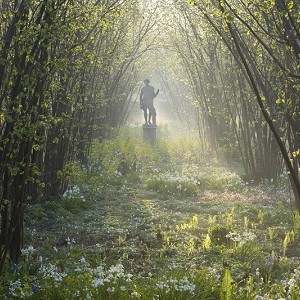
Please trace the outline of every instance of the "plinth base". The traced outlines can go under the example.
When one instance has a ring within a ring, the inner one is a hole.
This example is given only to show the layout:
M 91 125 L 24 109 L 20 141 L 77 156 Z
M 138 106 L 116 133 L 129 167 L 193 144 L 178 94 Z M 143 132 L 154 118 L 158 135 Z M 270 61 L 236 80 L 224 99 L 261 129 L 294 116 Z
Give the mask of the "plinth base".
M 144 124 L 143 127 L 143 140 L 148 142 L 153 145 L 156 143 L 156 135 L 157 125 L 148 124 Z

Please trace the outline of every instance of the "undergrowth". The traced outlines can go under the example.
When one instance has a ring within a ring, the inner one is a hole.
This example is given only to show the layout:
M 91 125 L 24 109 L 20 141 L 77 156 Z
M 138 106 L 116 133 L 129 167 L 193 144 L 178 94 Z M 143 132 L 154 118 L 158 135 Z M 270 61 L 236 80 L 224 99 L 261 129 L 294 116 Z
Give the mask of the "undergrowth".
M 60 200 L 54 201 L 42 201 L 27 207 L 25 218 L 25 244 L 22 253 L 23 261 L 17 266 L 7 264 L 5 275 L 1 278 L 0 299 L 199 299 L 257 299 L 299 299 L 300 289 L 299 246 L 300 216 L 291 209 L 282 177 L 279 185 L 271 181 L 259 186 L 252 186 L 246 183 L 234 172 L 209 162 L 207 158 L 199 149 L 198 141 L 181 138 L 173 141 L 165 140 L 153 147 L 136 139 L 125 139 L 122 137 L 100 143 L 95 140 L 88 164 L 76 166 L 78 175 Z

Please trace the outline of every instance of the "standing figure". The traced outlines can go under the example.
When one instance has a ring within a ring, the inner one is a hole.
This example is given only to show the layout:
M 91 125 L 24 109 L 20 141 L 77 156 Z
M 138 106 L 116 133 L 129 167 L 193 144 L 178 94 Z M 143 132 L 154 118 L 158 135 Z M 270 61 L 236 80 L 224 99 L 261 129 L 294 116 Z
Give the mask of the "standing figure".
M 154 98 L 158 95 L 159 91 L 159 88 L 155 94 L 154 90 L 154 86 L 149 85 L 150 81 L 149 79 L 145 79 L 144 82 L 145 86 L 141 88 L 140 101 L 140 107 L 144 112 L 145 124 L 151 124 L 151 117 L 152 119 L 152 124 L 156 125 L 156 111 L 153 105 Z M 147 120 L 147 115 L 149 109 L 149 116 Z

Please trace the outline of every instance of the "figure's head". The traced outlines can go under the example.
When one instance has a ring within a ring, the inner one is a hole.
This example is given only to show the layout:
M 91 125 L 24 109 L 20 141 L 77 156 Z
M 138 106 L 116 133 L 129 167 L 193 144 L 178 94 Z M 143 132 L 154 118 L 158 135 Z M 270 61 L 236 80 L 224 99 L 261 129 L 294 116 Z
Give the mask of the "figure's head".
M 149 85 L 150 81 L 149 79 L 144 79 L 144 81 L 145 85 Z

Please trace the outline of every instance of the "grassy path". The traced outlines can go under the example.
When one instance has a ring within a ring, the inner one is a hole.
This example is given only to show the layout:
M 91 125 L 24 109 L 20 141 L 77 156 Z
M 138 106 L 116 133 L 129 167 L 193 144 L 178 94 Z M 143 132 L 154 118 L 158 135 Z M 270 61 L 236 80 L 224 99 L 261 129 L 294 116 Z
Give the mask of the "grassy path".
M 61 203 L 47 202 L 27 207 L 27 220 L 26 243 L 33 246 L 46 262 L 55 262 L 56 277 L 62 272 L 67 280 L 64 284 L 63 299 L 76 299 L 74 293 L 85 295 L 81 299 L 201 299 L 206 300 L 219 298 L 225 270 L 229 270 L 237 288 L 229 292 L 234 298 L 227 299 L 254 299 L 257 294 L 272 293 L 272 297 L 284 288 L 280 282 L 286 278 L 294 276 L 292 272 L 299 265 L 300 250 L 298 246 L 300 225 L 300 217 L 296 229 L 294 216 L 289 206 L 287 195 L 273 186 L 257 187 L 246 187 L 237 191 L 204 190 L 196 195 L 191 197 L 147 190 L 144 185 L 131 183 L 118 189 L 111 188 L 104 196 L 98 198 L 90 191 L 71 199 L 64 198 Z M 48 290 L 49 279 L 42 293 L 50 295 L 47 299 L 57 299 L 62 291 L 57 284 L 57 290 Z M 93 275 L 103 264 L 109 268 L 101 275 Z M 254 280 L 251 297 L 245 296 L 249 290 L 249 277 Z M 111 275 L 111 268 L 118 269 L 118 263 L 121 267 L 121 275 Z M 132 281 L 119 283 L 126 273 L 133 277 Z M 85 272 L 88 279 L 81 279 L 74 273 Z M 107 283 L 98 287 L 96 283 L 102 278 L 106 278 Z M 289 235 L 290 240 L 286 242 L 287 236 L 293 231 L 293 236 Z M 84 291 L 91 290 L 91 297 Z M 179 281 L 185 284 L 178 288 Z M 87 286 L 78 290 L 78 285 Z M 37 259 L 36 253 L 30 259 Z M 111 276 L 119 276 L 117 281 Z M 261 279 L 266 285 L 260 284 Z
M 264 192 L 255 190 L 238 193 L 215 193 L 207 191 L 198 196 L 185 198 L 163 195 L 155 192 L 147 191 L 141 187 L 137 189 L 129 189 L 112 193 L 107 198 L 94 202 L 88 202 L 83 210 L 74 213 L 60 207 L 56 209 L 56 217 L 52 219 L 53 213 L 46 204 L 42 214 L 39 210 L 40 221 L 33 223 L 29 226 L 30 236 L 27 243 L 39 247 L 41 240 L 46 248 L 51 245 L 57 248 L 67 246 L 66 239 L 74 240 L 74 245 L 82 249 L 77 254 L 97 252 L 98 259 L 118 260 L 123 258 L 131 268 L 131 272 L 137 273 L 141 262 L 148 262 L 147 273 L 159 268 L 157 264 L 162 267 L 175 262 L 179 262 L 189 268 L 199 256 L 211 256 L 202 248 L 207 234 L 211 235 L 214 228 L 221 230 L 225 231 L 251 231 L 260 236 L 262 245 L 268 234 L 268 226 L 276 226 L 276 239 L 272 244 L 274 251 L 281 252 L 282 242 L 278 239 L 283 239 L 288 226 L 291 226 L 292 213 L 271 195 Z M 215 261 L 219 260 L 219 267 L 221 266 L 224 258 L 215 254 L 210 257 Z M 216 240 L 211 243 L 218 247 L 225 246 Z M 260 198 L 265 200 L 261 204 L 257 203 Z M 36 213 L 36 208 L 30 213 Z M 39 219 L 35 217 L 31 216 L 31 219 Z M 208 266 L 201 262 L 201 266 Z M 208 265 L 212 263 L 208 260 Z

